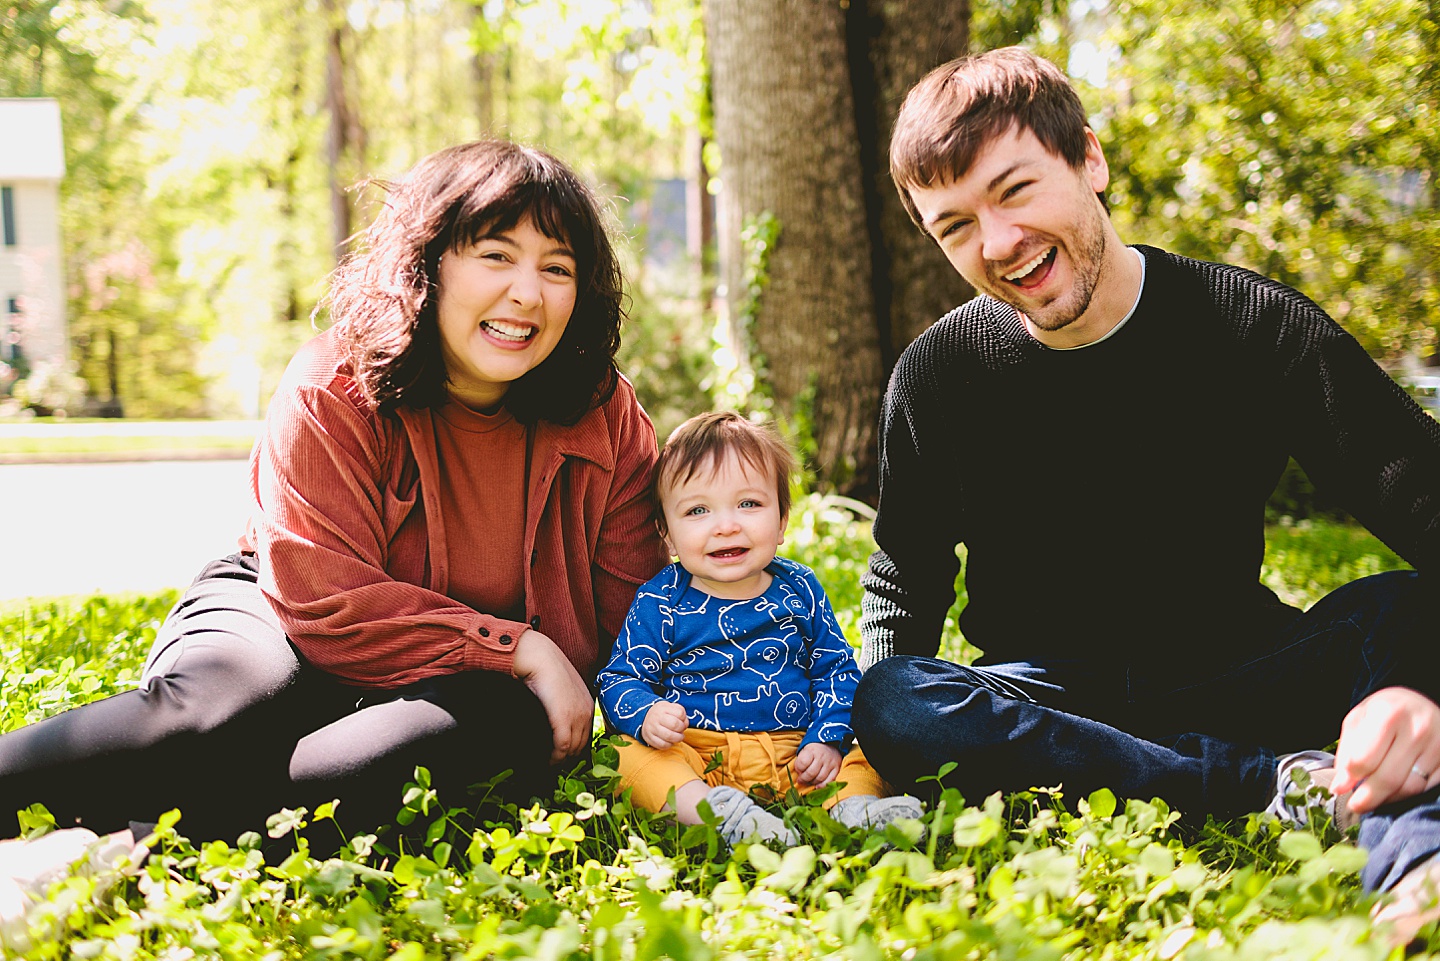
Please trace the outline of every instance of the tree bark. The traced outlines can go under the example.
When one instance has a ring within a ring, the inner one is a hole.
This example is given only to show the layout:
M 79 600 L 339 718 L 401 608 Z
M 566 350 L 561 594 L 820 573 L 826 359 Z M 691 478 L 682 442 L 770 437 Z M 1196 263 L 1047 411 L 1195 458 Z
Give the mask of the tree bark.
M 859 30 L 852 29 L 852 59 L 857 99 L 868 80 L 868 108 L 875 125 L 871 137 L 862 130 L 862 145 L 875 147 L 873 153 L 865 157 L 868 185 L 874 193 L 872 223 L 878 224 L 879 249 L 884 255 L 883 269 L 876 271 L 879 332 L 887 372 L 905 346 L 934 321 L 974 293 L 949 264 L 937 246 L 911 222 L 889 175 L 888 157 L 891 134 L 898 110 L 907 92 L 934 67 L 968 53 L 970 12 L 969 0 L 852 0 L 852 20 Z M 868 57 L 859 58 L 855 48 L 868 44 Z
M 710 172 L 705 161 L 705 138 L 699 130 L 691 130 L 686 133 L 686 194 L 687 254 L 692 266 L 694 298 L 703 309 L 708 309 L 713 299 L 713 251 L 715 239 L 714 206 L 709 191 Z
M 327 28 L 325 85 L 329 128 L 326 143 L 326 152 L 333 227 L 332 237 L 337 258 L 344 255 L 352 229 L 352 209 L 346 189 L 349 181 L 346 171 L 353 144 L 351 139 L 356 125 L 351 115 L 346 89 L 346 74 L 343 45 L 346 29 L 345 14 L 335 0 L 323 0 L 322 7 Z
M 745 221 L 768 211 L 777 219 L 780 233 L 769 258 L 769 277 L 747 338 L 741 331 L 736 343 L 751 343 L 763 358 L 764 373 L 779 409 L 791 415 L 809 413 L 819 483 L 848 492 L 867 491 L 874 484 L 875 434 L 883 366 L 877 328 L 866 199 L 847 52 L 846 11 L 839 0 L 706 0 L 704 9 L 713 73 L 715 136 L 720 148 L 722 191 L 718 228 L 730 315 L 743 300 L 740 232 Z M 810 411 L 797 411 L 797 403 L 809 393 Z
M 479 134 L 482 138 L 492 136 L 495 126 L 495 104 L 494 89 L 495 78 L 494 50 L 477 47 L 473 50 L 471 63 L 475 87 L 475 114 L 478 124 Z M 473 9 L 472 26 L 472 45 L 482 30 L 488 30 L 482 6 L 477 4 Z

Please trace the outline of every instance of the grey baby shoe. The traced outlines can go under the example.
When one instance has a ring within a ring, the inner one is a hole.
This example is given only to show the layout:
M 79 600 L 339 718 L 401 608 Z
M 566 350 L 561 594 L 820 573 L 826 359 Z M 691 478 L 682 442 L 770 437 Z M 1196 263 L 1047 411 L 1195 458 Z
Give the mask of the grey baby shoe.
M 705 797 L 715 815 L 721 819 L 719 830 L 721 835 L 731 847 L 746 839 L 757 839 L 763 841 L 779 841 L 787 847 L 797 844 L 796 837 L 780 818 L 766 811 L 747 795 L 733 787 L 723 785 L 710 788 Z
M 828 812 L 832 818 L 849 828 L 883 829 L 886 825 L 899 818 L 920 819 L 923 815 L 923 807 L 919 799 L 906 795 L 899 795 L 882 798 L 875 795 L 853 795 L 837 802 Z

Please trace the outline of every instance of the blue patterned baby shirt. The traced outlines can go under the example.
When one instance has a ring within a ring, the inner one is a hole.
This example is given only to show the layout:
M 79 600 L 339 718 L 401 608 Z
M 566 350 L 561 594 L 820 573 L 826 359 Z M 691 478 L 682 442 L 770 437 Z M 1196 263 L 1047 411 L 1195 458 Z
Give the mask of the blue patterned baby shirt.
M 822 586 L 809 567 L 779 556 L 766 569 L 774 579 L 762 596 L 744 600 L 721 599 L 693 587 L 690 573 L 673 563 L 639 589 L 608 663 L 598 676 L 599 700 L 612 728 L 638 739 L 648 709 L 663 698 L 684 707 L 691 726 L 708 730 L 741 732 L 803 730 L 802 746 L 816 741 L 846 750 L 853 735 L 850 725 L 851 705 L 860 674 L 851 648 L 839 628 Z

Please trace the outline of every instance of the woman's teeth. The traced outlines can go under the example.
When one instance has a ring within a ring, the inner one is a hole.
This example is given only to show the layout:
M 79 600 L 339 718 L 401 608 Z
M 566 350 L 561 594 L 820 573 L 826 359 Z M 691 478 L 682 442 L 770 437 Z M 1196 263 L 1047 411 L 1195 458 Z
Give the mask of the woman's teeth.
M 522 342 L 530 338 L 535 332 L 536 328 L 524 325 L 516 325 L 494 320 L 486 320 L 481 323 L 490 333 L 502 339 L 518 342 Z

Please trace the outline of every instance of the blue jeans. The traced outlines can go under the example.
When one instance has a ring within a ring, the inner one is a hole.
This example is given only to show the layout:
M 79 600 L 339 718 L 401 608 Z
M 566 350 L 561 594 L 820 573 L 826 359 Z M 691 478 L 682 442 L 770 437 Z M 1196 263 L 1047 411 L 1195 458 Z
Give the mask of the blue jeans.
M 1331 744 L 1348 709 L 1377 689 L 1401 684 L 1440 702 L 1440 637 L 1424 578 L 1411 572 L 1393 572 L 1361 579 L 1332 592 L 1237 664 L 1212 664 L 1203 651 L 1168 650 L 1157 637 L 1150 663 L 1115 664 L 1102 654 L 1066 662 L 982 664 L 970 668 L 933 658 L 898 655 L 877 662 L 865 672 L 854 700 L 853 727 L 874 767 L 897 788 L 915 790 L 915 781 L 953 760 L 958 765 L 944 780 L 972 801 L 994 792 L 1060 785 L 1071 800 L 1106 786 L 1122 797 L 1164 799 L 1193 823 L 1209 815 L 1226 819 L 1265 808 L 1276 789 L 1276 755 Z M 1362 818 L 1359 841 L 1371 852 L 1362 880 L 1368 889 L 1386 890 L 1417 862 L 1440 850 L 1440 792 L 1428 792 Z

